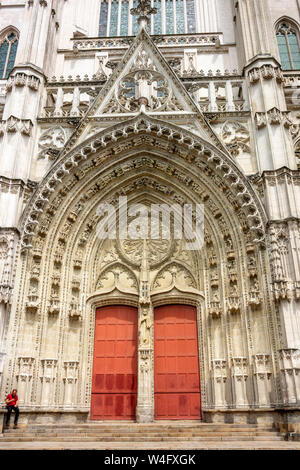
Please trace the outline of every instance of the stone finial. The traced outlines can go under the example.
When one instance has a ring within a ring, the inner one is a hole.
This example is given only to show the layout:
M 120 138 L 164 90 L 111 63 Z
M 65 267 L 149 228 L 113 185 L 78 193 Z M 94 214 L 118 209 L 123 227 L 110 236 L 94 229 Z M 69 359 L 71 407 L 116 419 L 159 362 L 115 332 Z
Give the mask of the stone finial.
M 156 14 L 157 12 L 157 8 L 153 8 L 151 5 L 151 1 L 149 0 L 138 0 L 138 4 L 136 8 L 132 8 L 130 11 L 131 15 L 136 16 L 138 16 L 138 23 L 140 26 L 140 31 L 142 28 L 146 28 L 150 21 L 149 15 Z

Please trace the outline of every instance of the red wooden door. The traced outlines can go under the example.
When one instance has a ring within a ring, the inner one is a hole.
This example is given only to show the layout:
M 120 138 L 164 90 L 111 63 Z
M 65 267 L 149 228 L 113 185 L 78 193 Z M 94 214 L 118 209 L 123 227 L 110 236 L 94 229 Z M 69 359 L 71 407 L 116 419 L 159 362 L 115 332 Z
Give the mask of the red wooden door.
M 201 419 L 199 363 L 197 331 L 196 309 L 190 306 L 172 305 L 160 307 L 155 309 L 155 337 L 154 354 L 155 360 L 154 364 L 155 368 L 155 419 Z
M 122 420 L 135 419 L 136 412 L 137 392 L 137 322 L 138 314 L 136 308 L 125 306 L 110 306 L 99 308 L 96 313 L 93 377 L 92 386 L 91 415 L 91 419 L 98 420 Z

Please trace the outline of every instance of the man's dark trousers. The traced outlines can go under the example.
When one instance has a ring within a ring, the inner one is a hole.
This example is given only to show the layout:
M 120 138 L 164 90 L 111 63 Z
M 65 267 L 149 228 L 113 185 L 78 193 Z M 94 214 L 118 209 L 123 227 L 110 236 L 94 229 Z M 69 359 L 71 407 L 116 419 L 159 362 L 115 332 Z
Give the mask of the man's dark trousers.
M 15 411 L 14 424 L 15 425 L 19 424 L 18 423 L 19 413 L 19 408 L 17 407 L 11 406 L 7 406 L 7 410 L 6 423 L 7 427 L 9 425 L 10 421 L 11 414 L 13 410 Z

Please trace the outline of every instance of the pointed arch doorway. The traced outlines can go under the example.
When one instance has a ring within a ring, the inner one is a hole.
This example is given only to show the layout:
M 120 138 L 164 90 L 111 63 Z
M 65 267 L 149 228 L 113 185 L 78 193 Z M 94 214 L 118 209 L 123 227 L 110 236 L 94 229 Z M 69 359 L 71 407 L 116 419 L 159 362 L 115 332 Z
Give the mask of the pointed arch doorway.
M 201 419 L 201 406 L 199 360 L 197 325 L 197 313 L 195 307 L 184 305 L 167 305 L 156 307 L 154 311 L 154 377 L 155 399 L 155 420 L 194 420 Z

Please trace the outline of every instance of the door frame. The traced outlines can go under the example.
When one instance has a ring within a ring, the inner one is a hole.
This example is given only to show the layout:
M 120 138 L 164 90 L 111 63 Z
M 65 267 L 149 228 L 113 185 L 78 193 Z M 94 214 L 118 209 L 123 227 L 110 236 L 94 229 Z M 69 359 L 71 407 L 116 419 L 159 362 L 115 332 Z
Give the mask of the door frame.
M 91 416 L 91 404 L 93 369 L 95 332 L 96 310 L 104 306 L 121 305 L 139 308 L 139 294 L 121 292 L 116 289 L 114 291 L 104 292 L 95 292 L 86 299 L 86 311 L 87 319 L 83 333 L 84 340 L 81 356 L 87 358 L 82 367 L 82 372 L 86 379 L 83 383 L 83 388 L 82 393 L 88 393 L 89 401 L 86 407 L 86 411 L 88 414 L 88 420 Z M 210 377 L 208 360 L 210 356 L 208 344 L 208 340 L 205 336 L 204 332 L 207 327 L 205 315 L 205 301 L 202 292 L 198 294 L 187 292 L 179 292 L 170 291 L 166 292 L 154 293 L 151 296 L 153 311 L 156 307 L 175 304 L 197 307 L 196 308 L 198 342 L 201 400 L 201 415 L 203 420 L 204 413 L 207 408 L 208 387 L 207 385 Z M 152 394 L 154 407 L 154 356 L 152 361 L 153 377 L 153 381 Z M 86 392 L 86 386 L 89 392 Z

